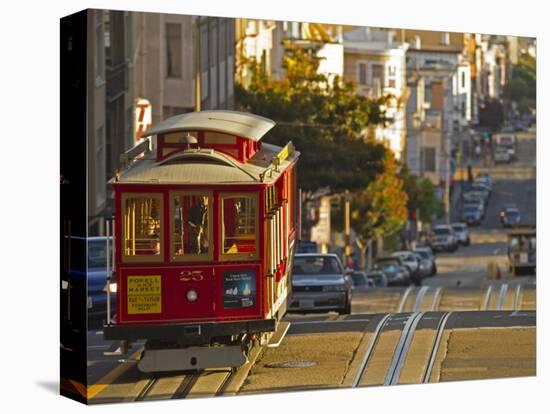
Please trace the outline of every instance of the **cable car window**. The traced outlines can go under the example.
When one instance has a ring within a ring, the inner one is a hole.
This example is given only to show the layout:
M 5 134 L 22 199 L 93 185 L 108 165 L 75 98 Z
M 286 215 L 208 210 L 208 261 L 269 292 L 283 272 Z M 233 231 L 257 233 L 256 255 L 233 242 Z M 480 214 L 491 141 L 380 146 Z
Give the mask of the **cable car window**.
M 124 218 L 123 251 L 125 260 L 146 261 L 158 261 L 162 260 L 162 195 L 144 195 L 124 194 L 122 201 L 122 206 L 124 213 Z
M 258 214 L 257 207 L 257 195 L 253 194 L 247 195 L 240 195 L 225 195 L 221 197 L 222 207 L 222 230 L 221 234 L 222 244 L 222 255 L 226 259 L 252 259 L 257 257 L 257 218 Z
M 172 219 L 171 224 L 172 230 L 171 234 L 172 256 L 172 260 L 206 260 L 212 258 L 212 195 L 207 192 L 183 192 L 183 193 L 171 193 L 171 215 Z

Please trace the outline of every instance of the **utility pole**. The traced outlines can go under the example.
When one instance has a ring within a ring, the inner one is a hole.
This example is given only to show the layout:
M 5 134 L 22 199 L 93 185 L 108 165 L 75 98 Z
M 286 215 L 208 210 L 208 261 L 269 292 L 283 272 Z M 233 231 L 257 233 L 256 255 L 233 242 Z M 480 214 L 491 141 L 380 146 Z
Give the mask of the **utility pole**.
M 349 191 L 345 189 L 345 201 L 344 199 L 345 205 L 345 246 L 344 253 L 346 257 L 350 255 L 351 254 L 350 233 L 350 200 Z
M 445 127 L 444 131 L 443 144 L 443 153 L 445 170 L 444 185 L 444 195 L 443 199 L 444 205 L 445 223 L 450 225 L 450 198 L 449 194 L 450 190 L 450 155 L 449 150 L 448 139 Z
M 200 30 L 200 17 L 196 15 L 195 21 L 195 25 L 194 29 L 195 35 L 195 60 L 194 64 L 195 68 L 195 111 L 198 112 L 201 110 L 201 75 L 200 63 L 201 53 Z

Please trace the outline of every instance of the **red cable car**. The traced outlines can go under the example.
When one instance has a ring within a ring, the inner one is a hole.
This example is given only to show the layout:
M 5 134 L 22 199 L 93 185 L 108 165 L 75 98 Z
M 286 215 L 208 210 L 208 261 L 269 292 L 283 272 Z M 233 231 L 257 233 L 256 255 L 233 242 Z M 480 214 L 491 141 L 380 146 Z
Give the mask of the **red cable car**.
M 289 277 L 295 244 L 299 231 L 299 204 L 296 169 L 299 154 L 290 142 L 283 148 L 259 141 L 276 124 L 271 120 L 247 113 L 228 111 L 202 111 L 171 117 L 143 135 L 150 138 L 126 153 L 122 170 L 109 182 L 113 185 L 115 200 L 113 271 L 116 284 L 116 321 L 108 320 L 104 330 L 105 339 L 122 341 L 123 349 L 136 340 L 147 340 L 138 368 L 145 372 L 241 366 L 246 360 L 246 350 L 255 339 L 275 330 L 286 310 L 291 288 Z

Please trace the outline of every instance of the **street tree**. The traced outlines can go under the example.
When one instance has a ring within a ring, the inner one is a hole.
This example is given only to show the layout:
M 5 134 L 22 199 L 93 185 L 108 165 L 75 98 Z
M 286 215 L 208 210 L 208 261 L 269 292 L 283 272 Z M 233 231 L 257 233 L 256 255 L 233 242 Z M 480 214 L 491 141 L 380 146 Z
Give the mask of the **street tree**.
M 384 109 L 391 96 L 386 96 L 373 100 L 358 95 L 354 84 L 336 76 L 332 79 L 318 71 L 320 61 L 314 54 L 299 48 L 289 48 L 283 59 L 283 65 L 287 75 L 279 80 L 268 76 L 260 63 L 253 60 L 247 60 L 249 79 L 245 84 L 236 84 L 236 101 L 239 108 L 273 119 L 278 124 L 264 138 L 265 142 L 281 145 L 291 140 L 302 153 L 300 163 L 299 184 L 306 195 L 312 196 L 317 190 L 328 187 L 332 193 L 362 190 L 384 169 L 384 158 L 387 151 L 383 145 L 363 135 L 368 125 L 389 123 Z
M 407 205 L 408 212 L 411 219 L 418 211 L 418 217 L 416 218 L 424 222 L 430 222 L 433 216 L 441 214 L 441 204 L 436 193 L 436 187 L 428 178 L 413 176 L 405 166 L 400 171 L 399 175 L 403 181 L 403 186 L 408 198 Z
M 353 194 L 351 202 L 351 223 L 365 243 L 378 237 L 392 235 L 400 229 L 407 219 L 407 207 L 408 197 L 405 191 L 403 179 L 399 175 L 397 171 L 397 163 L 392 153 L 387 153 L 384 159 L 384 171 L 378 175 L 366 188 Z

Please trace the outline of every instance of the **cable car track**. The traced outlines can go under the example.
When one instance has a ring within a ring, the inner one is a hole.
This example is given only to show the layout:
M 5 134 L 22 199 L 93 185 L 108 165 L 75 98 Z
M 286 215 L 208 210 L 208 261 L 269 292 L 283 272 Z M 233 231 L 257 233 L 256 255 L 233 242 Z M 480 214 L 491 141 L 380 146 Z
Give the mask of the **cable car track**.
M 453 312 L 445 312 L 442 316 L 438 324 L 437 331 L 432 347 L 430 352 L 429 361 L 424 372 L 422 383 L 428 383 L 431 377 L 432 372 L 434 364 L 440 344 L 443 333 L 447 322 L 452 313 Z
M 365 382 L 371 382 L 366 385 L 395 385 L 399 383 L 401 373 L 407 362 L 410 350 L 421 321 L 425 324 L 433 324 L 433 314 L 427 314 L 423 312 L 413 312 L 409 314 L 386 314 L 381 318 L 372 334 L 368 346 L 353 380 L 352 387 L 363 386 Z M 440 347 L 442 337 L 452 312 L 445 312 L 437 315 L 437 323 L 433 328 L 424 326 L 425 332 L 434 336 L 428 349 L 424 347 L 419 349 L 426 357 L 427 363 L 423 365 L 421 378 L 423 383 L 429 382 L 437 355 Z M 391 343 L 393 350 L 389 359 L 387 355 L 382 354 L 383 349 L 378 349 L 382 336 L 396 330 L 391 326 L 400 321 L 403 325 L 399 332 L 399 337 Z M 379 369 L 381 364 L 386 366 L 383 378 Z M 376 358 L 378 367 L 372 366 Z M 367 380 L 369 374 L 374 377 Z M 405 320 L 401 319 L 407 315 Z M 372 370 L 369 372 L 369 365 Z

